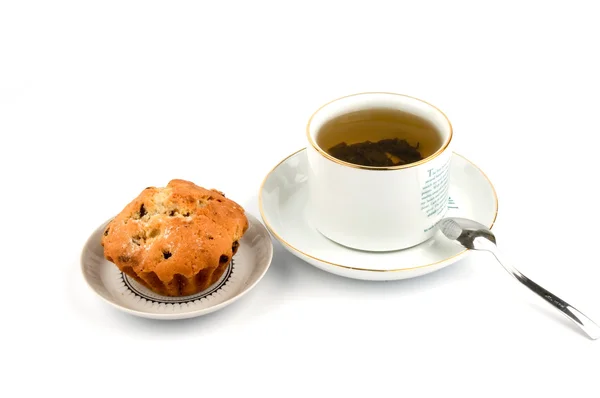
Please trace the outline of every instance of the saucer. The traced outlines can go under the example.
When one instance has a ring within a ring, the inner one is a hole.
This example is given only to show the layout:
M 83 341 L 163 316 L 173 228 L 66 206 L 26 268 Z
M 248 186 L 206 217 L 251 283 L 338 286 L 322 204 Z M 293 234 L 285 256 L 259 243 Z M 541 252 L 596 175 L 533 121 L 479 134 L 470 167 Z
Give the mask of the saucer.
M 101 236 L 109 220 L 95 230 L 90 237 L 83 249 L 81 257 L 81 266 L 84 278 L 90 287 L 104 300 L 118 309 L 137 316 L 158 319 L 180 319 L 201 316 L 218 310 L 234 302 L 254 287 L 263 277 L 270 265 L 273 253 L 272 242 L 268 232 L 259 220 L 247 213 L 249 228 L 241 239 L 239 248 L 220 280 L 205 290 L 194 295 L 179 297 L 162 296 L 151 291 L 120 271 L 115 265 L 104 258 Z
M 263 221 L 273 236 L 291 253 L 322 270 L 345 277 L 368 280 L 395 280 L 420 276 L 443 268 L 461 259 L 467 254 L 467 250 L 449 241 L 438 231 L 428 240 L 416 246 L 402 250 L 386 252 L 371 252 L 356 250 L 340 245 L 323 236 L 311 225 L 306 216 L 308 166 L 305 148 L 283 159 L 266 177 L 259 191 L 259 208 Z M 488 178 L 479 168 L 462 156 L 453 152 L 449 173 L 450 185 L 447 217 L 462 217 L 472 219 L 492 228 L 497 215 L 498 202 L 495 190 Z

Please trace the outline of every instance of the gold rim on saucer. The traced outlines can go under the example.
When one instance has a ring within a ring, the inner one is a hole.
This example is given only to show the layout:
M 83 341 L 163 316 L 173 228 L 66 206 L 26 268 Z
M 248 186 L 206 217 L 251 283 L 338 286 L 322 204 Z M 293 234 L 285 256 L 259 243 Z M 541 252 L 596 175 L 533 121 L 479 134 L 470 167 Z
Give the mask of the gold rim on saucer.
M 265 216 L 263 205 L 262 192 L 265 184 L 268 178 L 273 172 L 277 168 L 286 161 L 297 154 L 307 149 L 303 148 L 286 157 L 274 166 L 266 175 L 261 184 L 258 197 L 259 211 L 266 227 L 280 242 L 299 253 L 314 260 L 333 266 L 353 270 L 369 272 L 396 272 L 414 270 L 434 266 L 448 261 L 464 255 L 468 250 L 466 249 L 448 258 L 429 264 L 408 268 L 392 269 L 388 270 L 353 267 L 343 265 L 324 260 L 309 254 L 295 247 L 280 236 L 273 228 Z M 460 154 L 453 152 L 453 154 L 462 158 L 478 170 L 488 182 L 492 190 L 495 201 L 495 208 L 494 217 L 491 223 L 488 227 L 491 229 L 495 223 L 498 213 L 498 197 L 494 186 L 486 174 L 475 164 Z

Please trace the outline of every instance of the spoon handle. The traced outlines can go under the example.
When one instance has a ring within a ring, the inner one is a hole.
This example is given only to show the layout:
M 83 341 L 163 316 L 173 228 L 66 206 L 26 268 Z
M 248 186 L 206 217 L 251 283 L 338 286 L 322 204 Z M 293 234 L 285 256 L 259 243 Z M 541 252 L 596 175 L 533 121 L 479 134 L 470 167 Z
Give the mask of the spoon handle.
M 524 275 L 518 270 L 507 263 L 503 263 L 499 255 L 498 250 L 495 249 L 491 251 L 502 266 L 513 276 L 523 284 L 550 304 L 578 326 L 593 340 L 600 338 L 600 327 L 585 315 L 575 308 L 566 302 L 542 287 Z

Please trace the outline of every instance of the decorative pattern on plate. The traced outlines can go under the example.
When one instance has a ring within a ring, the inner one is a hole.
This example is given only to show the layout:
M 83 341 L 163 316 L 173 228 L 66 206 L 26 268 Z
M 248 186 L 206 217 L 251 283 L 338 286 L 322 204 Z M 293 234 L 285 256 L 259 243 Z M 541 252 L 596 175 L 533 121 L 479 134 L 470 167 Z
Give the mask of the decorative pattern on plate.
M 164 303 L 179 304 L 191 302 L 207 297 L 211 295 L 226 285 L 234 271 L 234 261 L 232 260 L 219 280 L 208 288 L 198 293 L 189 296 L 175 297 L 164 296 L 153 292 L 130 277 L 122 272 L 120 274 L 120 282 L 134 294 L 146 300 L 157 304 Z
M 250 224 L 248 229 L 240 241 L 240 245 L 228 268 L 217 282 L 207 289 L 192 296 L 180 297 L 170 297 L 159 295 L 142 286 L 133 279 L 123 275 L 115 265 L 105 259 L 103 247 L 100 243 L 102 235 L 109 221 L 105 222 L 92 233 L 82 250 L 81 269 L 85 280 L 95 293 L 115 308 L 137 316 L 156 319 L 178 319 L 189 318 L 207 314 L 225 307 L 239 299 L 259 282 L 269 267 L 273 253 L 271 237 L 262 223 L 250 214 L 246 213 Z
M 170 297 L 157 294 L 151 291 L 127 276 L 124 278 L 122 272 L 116 267 L 112 267 L 113 269 L 111 278 L 114 278 L 112 284 L 115 288 L 115 293 L 119 296 L 119 300 L 134 308 L 144 309 L 144 311 L 149 311 L 160 314 L 181 313 L 205 309 L 217 304 L 230 295 L 240 287 L 234 265 L 235 257 L 222 277 L 217 282 L 207 289 L 192 296 L 178 297 Z

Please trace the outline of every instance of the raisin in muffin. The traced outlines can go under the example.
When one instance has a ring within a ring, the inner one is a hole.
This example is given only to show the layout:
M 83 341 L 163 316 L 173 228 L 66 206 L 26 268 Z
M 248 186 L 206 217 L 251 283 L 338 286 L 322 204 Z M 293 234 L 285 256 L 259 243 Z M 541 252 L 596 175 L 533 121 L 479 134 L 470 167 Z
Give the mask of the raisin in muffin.
M 108 225 L 102 237 L 105 258 L 115 264 L 119 269 L 156 293 L 168 296 L 182 296 L 194 294 L 207 288 L 221 277 L 239 246 L 238 242 L 248 228 L 248 222 L 243 208 L 216 190 L 208 190 L 187 181 L 174 179 L 164 188 L 149 187 L 123 209 Z

